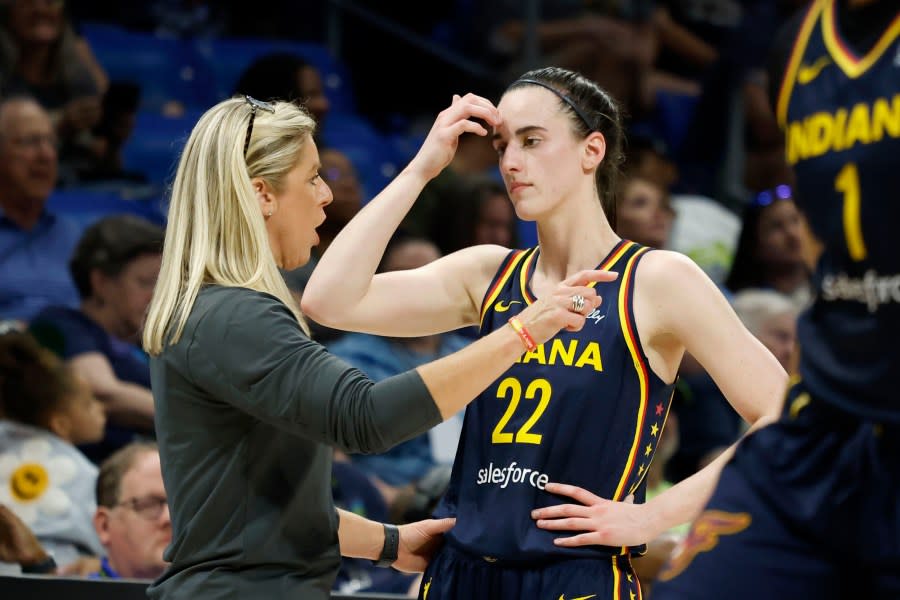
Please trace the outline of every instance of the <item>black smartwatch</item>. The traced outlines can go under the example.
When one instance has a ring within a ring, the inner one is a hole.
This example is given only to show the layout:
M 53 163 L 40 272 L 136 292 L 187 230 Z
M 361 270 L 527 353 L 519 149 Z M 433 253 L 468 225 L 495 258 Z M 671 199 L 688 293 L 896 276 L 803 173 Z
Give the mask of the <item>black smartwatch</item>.
M 383 524 L 385 537 L 382 550 L 378 560 L 372 561 L 375 566 L 382 567 L 389 567 L 397 560 L 398 556 L 400 536 L 398 527 L 394 525 L 385 523 Z

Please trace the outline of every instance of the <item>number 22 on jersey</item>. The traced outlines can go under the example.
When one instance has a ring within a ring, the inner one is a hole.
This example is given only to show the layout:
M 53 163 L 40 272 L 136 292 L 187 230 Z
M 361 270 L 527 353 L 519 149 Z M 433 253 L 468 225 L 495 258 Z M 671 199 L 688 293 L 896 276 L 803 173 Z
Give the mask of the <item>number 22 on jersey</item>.
M 552 393 L 552 386 L 548 380 L 541 378 L 533 380 L 524 389 L 524 399 L 531 401 L 537 400 L 537 404 L 531 415 L 515 433 L 505 430 L 516 411 L 523 396 L 523 384 L 517 379 L 513 377 L 507 377 L 499 383 L 497 390 L 497 398 L 503 400 L 509 400 L 506 410 L 498 422 L 492 433 L 492 443 L 497 444 L 519 443 L 534 444 L 541 444 L 542 434 L 530 432 L 539 420 L 549 404 Z

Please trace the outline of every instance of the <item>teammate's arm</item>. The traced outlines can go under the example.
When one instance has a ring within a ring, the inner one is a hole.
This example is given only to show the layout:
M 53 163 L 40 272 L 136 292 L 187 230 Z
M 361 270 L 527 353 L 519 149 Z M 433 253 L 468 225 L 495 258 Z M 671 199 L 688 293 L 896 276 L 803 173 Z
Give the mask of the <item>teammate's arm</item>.
M 491 125 L 499 123 L 497 109 L 487 100 L 470 94 L 463 98 L 455 97 L 451 106 L 438 115 L 431 131 L 414 159 L 383 191 L 370 202 L 346 225 L 321 258 L 303 293 L 302 308 L 312 319 L 329 326 L 384 335 L 413 336 L 441 332 L 478 322 L 480 303 L 487 286 L 507 251 L 499 246 L 469 248 L 443 258 L 419 269 L 374 275 L 391 237 L 428 181 L 434 177 L 449 163 L 456 151 L 458 136 L 465 132 L 486 135 L 488 130 L 471 118 L 481 118 Z

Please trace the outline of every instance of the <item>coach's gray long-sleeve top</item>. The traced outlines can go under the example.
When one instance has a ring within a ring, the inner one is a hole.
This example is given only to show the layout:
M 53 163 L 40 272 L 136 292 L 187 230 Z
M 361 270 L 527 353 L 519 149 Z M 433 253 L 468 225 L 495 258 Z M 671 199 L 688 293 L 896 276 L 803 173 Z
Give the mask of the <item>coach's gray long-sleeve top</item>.
M 151 598 L 205 599 L 212 598 L 279 598 L 326 599 L 339 566 L 338 521 L 331 493 L 332 445 L 350 452 L 380 452 L 441 422 L 439 411 L 420 376 L 414 370 L 375 384 L 306 336 L 291 313 L 276 297 L 246 289 L 210 286 L 200 292 L 180 340 L 151 360 L 151 378 L 156 411 L 156 427 L 173 527 L 173 540 L 165 555 L 172 567 L 150 587 Z

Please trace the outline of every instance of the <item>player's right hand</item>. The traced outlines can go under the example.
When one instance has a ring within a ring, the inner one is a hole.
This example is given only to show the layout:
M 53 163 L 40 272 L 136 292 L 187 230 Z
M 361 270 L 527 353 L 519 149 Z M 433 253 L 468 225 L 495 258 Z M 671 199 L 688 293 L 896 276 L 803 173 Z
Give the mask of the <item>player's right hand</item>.
M 471 119 L 475 118 L 483 120 L 490 126 L 495 127 L 500 121 L 500 116 L 496 107 L 488 99 L 469 93 L 462 97 L 454 95 L 451 105 L 437 116 L 432 127 L 420 149 L 407 168 L 420 174 L 429 180 L 435 177 L 450 163 L 457 149 L 459 136 L 466 132 L 484 136 L 488 134 L 488 130 L 481 124 Z

